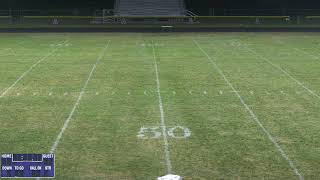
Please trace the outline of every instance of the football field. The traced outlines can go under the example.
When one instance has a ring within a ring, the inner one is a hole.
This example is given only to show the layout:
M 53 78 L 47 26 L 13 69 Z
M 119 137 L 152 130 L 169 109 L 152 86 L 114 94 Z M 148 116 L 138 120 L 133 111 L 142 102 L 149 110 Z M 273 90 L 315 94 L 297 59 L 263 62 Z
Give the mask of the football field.
M 31 33 L 11 34 L 1 33 L 0 40 L 0 153 L 56 153 L 56 180 L 85 180 L 90 179 L 105 180 L 154 180 L 158 177 L 168 174 L 178 174 L 186 180 L 243 179 L 320 179 L 320 33 L 55 33 Z

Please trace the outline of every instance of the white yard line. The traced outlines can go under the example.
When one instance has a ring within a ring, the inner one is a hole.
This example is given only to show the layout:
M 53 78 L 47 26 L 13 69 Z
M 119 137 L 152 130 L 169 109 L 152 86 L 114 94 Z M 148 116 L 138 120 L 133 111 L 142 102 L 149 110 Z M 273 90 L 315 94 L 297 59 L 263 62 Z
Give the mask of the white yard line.
M 261 55 L 255 51 L 248 47 L 244 46 L 245 48 L 253 54 L 260 58 L 266 62 L 268 63 L 275 68 L 279 70 L 292 80 L 295 82 L 307 91 L 314 96 L 320 99 L 320 95 L 319 95 L 315 92 L 306 86 L 301 82 L 295 78 L 288 72 L 279 66 L 273 63 L 267 58 Z
M 309 56 L 317 60 L 320 60 L 320 58 L 319 57 L 312 54 L 306 51 L 299 48 L 292 48 L 299 52 Z
M 154 44 L 154 42 L 152 42 L 153 55 L 155 72 L 157 85 L 157 90 L 159 105 L 160 115 L 161 121 L 161 125 L 163 137 L 164 144 L 165 158 L 167 170 L 167 174 L 171 174 L 172 170 L 172 167 L 170 157 L 169 142 L 168 144 L 167 132 L 166 128 L 164 111 L 163 106 L 162 99 L 160 91 L 161 87 L 160 86 L 159 74 L 157 61 L 155 49 Z
M 60 47 L 59 47 L 57 48 L 56 48 L 45 56 L 35 63 L 26 71 L 19 77 L 18 78 L 14 83 L 3 92 L 1 93 L 0 98 L 3 98 L 16 84 L 20 81 L 31 71 L 38 65 L 49 57 L 53 55 Z M 64 44 L 68 41 L 64 41 L 63 44 Z
M 110 41 L 109 40 L 107 44 L 105 47 L 102 52 L 97 59 L 91 70 L 85 83 L 81 90 L 80 94 L 71 111 L 62 128 L 59 133 L 50 150 L 50 153 L 54 153 L 62 137 L 70 122 L 76 110 L 79 105 L 82 98 L 88 85 L 89 81 L 90 81 L 93 74 L 99 62 L 100 62 L 104 55 L 110 43 Z
M 303 180 L 304 179 L 297 168 L 292 161 L 281 147 L 275 139 L 264 126 L 261 122 L 257 116 L 253 111 L 246 103 L 242 97 L 227 78 L 223 72 L 215 62 L 208 54 L 199 44 L 194 38 L 193 40 L 196 45 L 207 58 L 212 64 L 213 66 L 223 78 L 224 80 L 235 93 L 245 108 L 249 113 L 254 120 L 268 138 L 274 145 L 280 153 L 283 158 L 287 161 L 289 165 L 292 169 L 294 173 L 298 176 L 299 180 Z

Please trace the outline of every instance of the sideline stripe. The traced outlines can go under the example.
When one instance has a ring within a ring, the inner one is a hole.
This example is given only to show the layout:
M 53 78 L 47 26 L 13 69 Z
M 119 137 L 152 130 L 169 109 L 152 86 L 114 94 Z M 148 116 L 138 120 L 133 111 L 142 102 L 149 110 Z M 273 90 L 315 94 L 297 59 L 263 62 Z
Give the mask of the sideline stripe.
M 170 157 L 169 142 L 168 144 L 167 132 L 165 122 L 165 117 L 163 107 L 162 99 L 160 91 L 161 87 L 160 84 L 158 68 L 157 60 L 156 55 L 154 44 L 153 40 L 152 43 L 153 55 L 155 71 L 157 86 L 157 90 L 159 105 L 160 112 L 161 124 L 162 131 L 164 144 L 165 158 L 167 170 L 167 174 L 171 174 L 172 170 L 172 167 Z
M 17 83 L 21 80 L 34 68 L 39 64 L 45 60 L 49 57 L 51 56 L 61 48 L 62 47 L 57 47 L 59 48 L 56 48 L 48 54 L 35 63 L 26 71 L 9 87 L 0 95 L 0 98 L 3 98 Z M 67 40 L 62 43 L 64 44 L 68 42 L 69 41 Z
M 295 78 L 288 72 L 279 66 L 273 63 L 267 58 L 261 55 L 255 51 L 250 48 L 246 46 L 244 46 L 245 48 L 246 49 L 251 52 L 251 53 L 255 55 L 263 60 L 268 63 L 275 68 L 279 70 L 283 73 L 288 77 L 291 79 L 307 91 L 314 96 L 320 99 L 320 95 L 319 95 L 315 92 L 307 87 L 301 82 Z
M 109 40 L 107 44 L 105 47 L 102 52 L 97 59 L 91 70 L 85 83 L 81 90 L 80 94 L 70 113 L 63 126 L 57 137 L 52 146 L 50 150 L 50 153 L 54 153 L 62 137 L 70 122 L 72 118 L 74 113 L 79 105 L 82 98 L 89 82 L 90 81 L 93 74 L 98 64 L 101 60 L 103 57 L 110 43 L 110 41 Z
M 274 138 L 263 125 L 259 119 L 256 115 L 246 103 L 242 97 L 227 78 L 223 72 L 215 62 L 199 44 L 194 38 L 193 40 L 194 42 L 201 51 L 207 58 L 212 64 L 213 66 L 223 78 L 224 80 L 235 93 L 245 108 L 258 125 L 268 138 L 274 145 L 280 153 L 284 159 L 288 162 L 289 165 L 292 169 L 294 173 L 298 176 L 299 180 L 303 180 L 304 179 L 302 175 L 299 172 L 299 171 L 291 160 L 287 155 L 285 152 Z

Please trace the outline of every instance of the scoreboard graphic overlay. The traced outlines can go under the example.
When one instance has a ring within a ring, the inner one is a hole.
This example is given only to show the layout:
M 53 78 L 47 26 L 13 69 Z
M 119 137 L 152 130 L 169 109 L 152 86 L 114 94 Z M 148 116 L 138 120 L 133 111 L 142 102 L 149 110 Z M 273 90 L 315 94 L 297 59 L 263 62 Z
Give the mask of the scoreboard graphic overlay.
M 1 154 L 1 178 L 28 178 L 33 177 L 50 178 L 54 178 L 55 174 L 55 155 L 53 154 Z

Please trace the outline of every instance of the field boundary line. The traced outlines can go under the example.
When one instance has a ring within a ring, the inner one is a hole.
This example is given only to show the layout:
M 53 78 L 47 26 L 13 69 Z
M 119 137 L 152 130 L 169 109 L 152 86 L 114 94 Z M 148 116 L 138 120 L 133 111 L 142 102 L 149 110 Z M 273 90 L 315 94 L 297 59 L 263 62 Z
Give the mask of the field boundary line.
M 6 89 L 1 93 L 0 98 L 3 98 L 15 85 L 19 82 L 31 71 L 38 65 L 49 57 L 51 56 L 61 48 L 62 47 L 58 47 L 56 48 L 43 57 L 38 61 L 31 66 L 28 70 L 23 73 L 22 74 L 11 86 Z M 67 40 L 62 43 L 64 44 L 68 42 L 69 41 Z
M 97 66 L 101 60 L 104 56 L 107 49 L 109 47 L 110 41 L 108 41 L 107 45 L 106 45 L 101 53 L 97 59 L 91 70 L 85 83 L 81 90 L 81 91 L 70 113 L 58 135 L 52 146 L 50 150 L 50 153 L 54 153 L 62 137 L 70 122 L 76 110 L 79 105 L 82 98 L 88 85 L 90 80 L 91 80 L 92 76 L 95 71 Z
M 298 176 L 299 180 L 303 180 L 304 179 L 297 168 L 293 162 L 288 156 L 279 144 L 275 139 L 264 126 L 261 122 L 260 120 L 250 107 L 247 104 L 243 98 L 228 79 L 220 68 L 216 63 L 214 59 L 210 56 L 208 54 L 199 44 L 194 38 L 193 41 L 200 50 L 207 58 L 211 63 L 213 66 L 223 78 L 224 80 L 235 93 L 238 98 L 248 112 L 268 138 L 274 145 L 276 148 L 280 153 L 283 158 L 287 161 L 289 165 L 292 169 L 296 176 Z
M 154 43 L 152 40 L 152 45 L 154 64 L 155 71 L 157 86 L 157 91 L 159 104 L 160 116 L 161 122 L 161 126 L 163 137 L 164 145 L 165 157 L 167 172 L 167 174 L 171 174 L 172 170 L 172 166 L 170 157 L 169 142 L 168 142 L 166 126 L 165 121 L 165 116 L 163 107 L 162 98 L 160 90 L 161 88 L 160 83 L 158 66 L 157 62 L 156 53 L 154 45 Z
M 297 51 L 309 56 L 317 60 L 320 60 L 320 58 L 319 57 L 308 52 L 299 48 L 294 47 L 293 49 L 295 49 Z
M 242 46 L 246 49 L 259 58 L 260 58 L 275 68 L 279 70 L 288 77 L 299 85 L 311 94 L 316 97 L 320 99 L 320 95 L 319 95 L 315 92 L 309 88 L 300 81 L 294 77 L 288 72 L 281 67 L 273 63 L 267 58 L 261 55 L 252 49 L 246 46 Z

